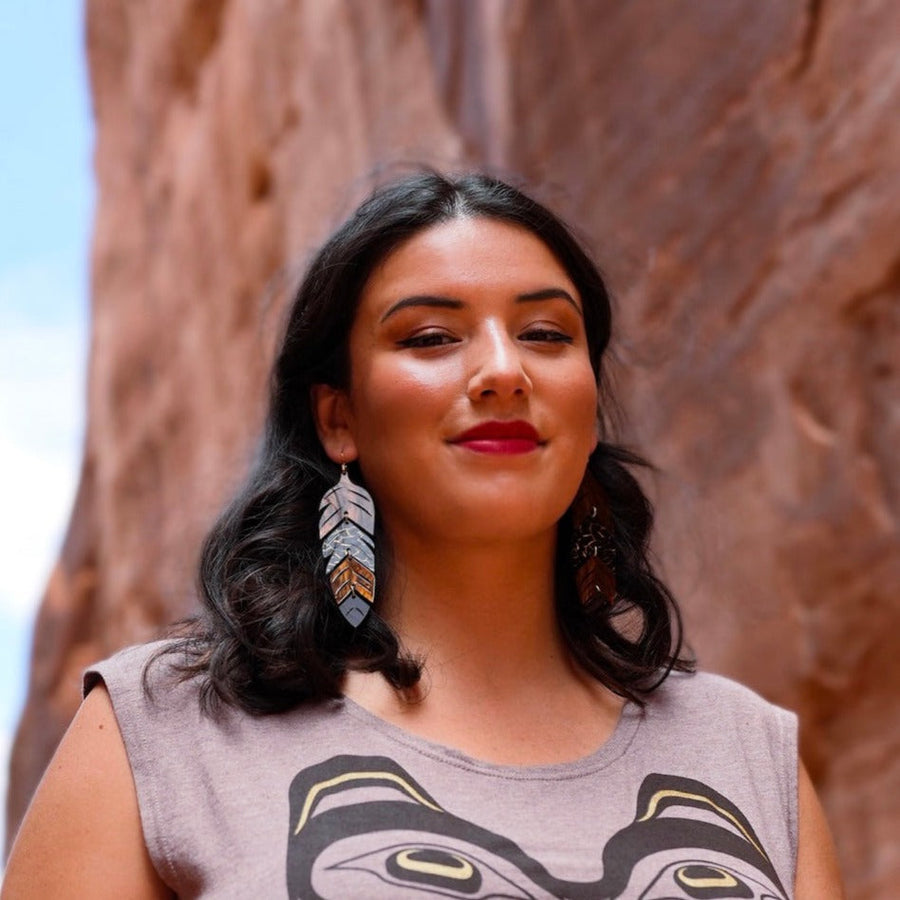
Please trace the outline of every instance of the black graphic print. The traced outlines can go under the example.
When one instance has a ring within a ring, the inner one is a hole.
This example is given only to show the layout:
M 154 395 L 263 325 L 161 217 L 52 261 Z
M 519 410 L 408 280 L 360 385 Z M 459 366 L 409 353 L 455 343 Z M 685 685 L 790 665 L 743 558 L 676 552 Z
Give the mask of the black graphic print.
M 497 898 L 532 898 L 536 900 L 716 900 L 720 898 L 787 899 L 786 893 L 756 832 L 741 811 L 728 799 L 701 782 L 677 776 L 648 774 L 639 789 L 634 820 L 610 838 L 602 853 L 603 877 L 590 883 L 560 880 L 511 840 L 443 809 L 424 787 L 395 762 L 383 757 L 338 756 L 299 772 L 290 786 L 290 828 L 287 853 L 287 887 L 290 900 L 363 896 L 370 900 L 397 900 L 404 897 Z

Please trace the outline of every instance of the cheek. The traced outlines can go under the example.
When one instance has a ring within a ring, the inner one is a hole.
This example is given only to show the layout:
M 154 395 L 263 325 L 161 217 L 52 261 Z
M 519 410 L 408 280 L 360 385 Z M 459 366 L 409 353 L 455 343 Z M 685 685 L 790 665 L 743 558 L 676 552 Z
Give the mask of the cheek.
M 598 425 L 598 391 L 592 370 L 573 374 L 561 388 L 559 395 L 560 408 L 564 408 L 573 427 L 573 433 L 585 436 L 591 451 L 595 447 L 599 438 Z
M 459 366 L 452 360 L 441 361 L 392 358 L 387 360 L 375 360 L 363 371 L 358 372 L 351 387 L 351 402 L 360 437 L 372 437 L 383 443 L 390 442 L 395 433 L 406 426 L 421 427 L 424 423 L 437 420 L 451 407 L 458 392 Z

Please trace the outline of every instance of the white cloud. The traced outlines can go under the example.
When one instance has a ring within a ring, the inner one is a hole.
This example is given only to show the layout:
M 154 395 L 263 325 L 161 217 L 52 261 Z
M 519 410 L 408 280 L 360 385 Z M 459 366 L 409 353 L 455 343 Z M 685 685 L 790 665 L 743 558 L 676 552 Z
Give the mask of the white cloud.
M 31 629 L 28 624 L 0 613 L 0 800 L 5 800 L 9 779 L 9 756 L 11 749 L 12 739 L 24 700 L 28 668 L 28 648 Z M 3 830 L 6 816 L 0 815 L 0 849 L 4 846 Z
M 0 435 L 0 495 L 3 499 L 3 509 L 0 518 L 0 554 L 3 576 L 0 580 L 0 612 L 19 618 L 30 617 L 35 610 L 58 550 L 68 518 L 77 482 L 77 472 L 63 455 L 33 454 L 27 446 L 10 441 L 5 435 Z
M 0 269 L 0 313 L 5 324 L 19 321 L 64 323 L 69 325 L 82 322 L 87 294 L 86 250 L 76 245 L 58 248 L 38 256 L 5 264 Z
M 78 255 L 61 253 L 0 271 L 0 572 L 0 741 L 0 798 L 6 795 L 11 736 L 24 696 L 31 620 L 44 589 L 68 520 L 78 478 L 84 417 L 85 347 L 84 287 Z M 0 814 L 0 848 L 3 844 L 3 818 Z
M 0 332 L 0 434 L 10 437 L 29 451 L 71 457 L 78 449 L 84 416 L 83 341 L 75 327 L 41 326 L 29 324 L 3 328 Z
M 59 254 L 0 272 L 0 571 L 0 614 L 29 618 L 40 597 L 67 523 L 78 478 L 84 415 L 85 328 L 79 311 L 81 287 L 76 259 Z
M 9 763 L 9 757 L 12 743 L 10 733 L 5 731 L 0 731 L 0 796 L 4 801 L 4 809 L 8 785 Z M 0 848 L 5 847 L 5 815 L 0 815 Z M 2 879 L 2 849 L 0 849 L 0 879 Z

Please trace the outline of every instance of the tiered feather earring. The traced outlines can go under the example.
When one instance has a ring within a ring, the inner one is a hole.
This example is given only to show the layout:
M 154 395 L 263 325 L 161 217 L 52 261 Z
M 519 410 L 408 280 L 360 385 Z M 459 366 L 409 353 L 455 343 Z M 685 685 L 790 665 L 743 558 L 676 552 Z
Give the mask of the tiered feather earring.
M 572 536 L 571 557 L 579 599 L 584 606 L 591 607 L 599 603 L 610 606 L 617 600 L 615 571 L 616 555 L 612 532 L 612 522 L 604 492 L 591 472 L 587 472 L 572 507 L 573 532 Z
M 342 463 L 338 484 L 325 493 L 320 504 L 319 536 L 323 542 L 322 551 L 332 592 L 342 615 L 355 628 L 365 619 L 373 602 L 375 589 L 374 532 L 375 511 L 372 497 L 366 490 L 350 481 L 346 464 Z

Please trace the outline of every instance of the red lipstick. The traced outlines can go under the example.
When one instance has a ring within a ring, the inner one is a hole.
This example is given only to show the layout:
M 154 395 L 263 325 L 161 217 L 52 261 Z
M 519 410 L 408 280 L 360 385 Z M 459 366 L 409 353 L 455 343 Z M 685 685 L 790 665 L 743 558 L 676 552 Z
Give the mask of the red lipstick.
M 526 421 L 489 421 L 471 428 L 452 439 L 451 443 L 461 445 L 470 450 L 481 453 L 508 454 L 519 454 L 531 452 L 540 445 L 540 437 L 535 428 Z

